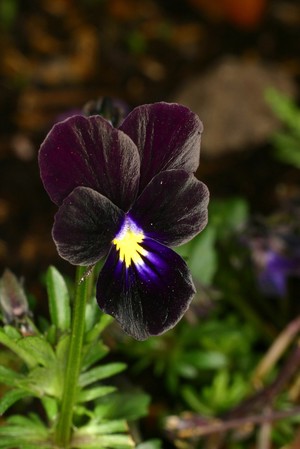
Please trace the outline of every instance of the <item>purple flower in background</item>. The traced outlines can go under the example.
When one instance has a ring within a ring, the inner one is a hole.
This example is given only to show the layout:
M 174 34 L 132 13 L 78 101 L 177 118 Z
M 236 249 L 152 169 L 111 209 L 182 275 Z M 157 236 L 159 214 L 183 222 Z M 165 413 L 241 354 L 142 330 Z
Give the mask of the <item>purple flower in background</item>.
M 91 266 L 106 256 L 105 262 L 98 279 L 96 295 L 99 306 L 105 312 L 115 317 L 125 331 L 136 339 L 142 340 L 152 335 L 158 335 L 174 326 L 184 314 L 195 292 L 194 286 L 189 269 L 183 259 L 169 247 L 178 246 L 190 240 L 204 228 L 207 222 L 207 209 L 209 194 L 206 186 L 195 178 L 194 173 L 199 165 L 200 139 L 202 125 L 198 117 L 185 107 L 175 104 L 157 103 L 138 107 L 131 112 L 117 129 L 101 116 L 74 116 L 54 126 L 41 146 L 39 157 L 41 175 L 45 188 L 53 202 L 59 206 L 53 228 L 53 238 L 60 256 L 73 264 Z
M 299 259 L 297 260 L 275 252 L 276 251 L 268 250 L 265 255 L 265 266 L 259 274 L 258 278 L 259 282 L 262 292 L 268 295 L 275 296 L 285 296 L 287 292 L 287 284 L 288 278 L 294 275 L 299 274 Z
M 269 296 L 282 297 L 287 294 L 288 286 L 288 282 L 291 277 L 295 277 L 299 278 L 300 274 L 300 240 L 291 224 L 267 226 L 267 224 L 260 223 L 255 231 L 255 235 L 250 236 L 248 240 L 248 244 L 251 251 L 251 256 L 257 276 L 258 285 L 263 294 Z M 274 215 L 272 220 L 276 222 L 275 218 L 279 216 Z

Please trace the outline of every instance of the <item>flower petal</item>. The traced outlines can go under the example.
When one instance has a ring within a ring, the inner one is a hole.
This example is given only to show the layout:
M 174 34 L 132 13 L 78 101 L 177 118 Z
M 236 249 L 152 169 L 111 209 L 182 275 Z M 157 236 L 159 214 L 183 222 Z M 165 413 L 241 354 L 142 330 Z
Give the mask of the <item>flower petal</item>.
M 146 235 L 168 246 L 178 246 L 190 240 L 201 231 L 203 230 L 207 223 L 209 192 L 205 184 L 196 179 L 194 175 L 190 174 L 183 170 L 169 170 L 160 173 L 150 182 L 135 203 L 130 213 L 130 216 Z
M 70 118 L 54 126 L 41 146 L 39 156 L 41 175 L 45 188 L 53 202 L 59 205 L 76 187 L 81 186 L 89 187 L 104 195 L 123 210 L 127 210 L 135 199 L 137 191 L 139 179 L 140 164 L 138 151 L 131 139 L 122 132 L 112 127 L 106 120 L 99 116 L 84 117 L 78 115 Z
M 56 214 L 52 234 L 60 256 L 75 265 L 91 265 L 95 263 L 108 253 L 112 240 L 121 227 L 124 220 L 124 213 L 107 198 L 92 189 L 84 187 L 77 187 L 72 192 L 64 201 Z
M 141 163 L 141 178 L 140 193 L 152 178 L 161 171 L 171 169 L 183 169 L 189 172 L 195 172 L 199 164 L 200 146 L 201 133 L 203 128 L 200 120 L 197 115 L 192 112 L 186 107 L 176 104 L 170 104 L 161 102 L 149 105 L 145 105 L 135 108 L 125 119 L 119 129 L 123 131 L 134 141 L 140 153 Z
M 195 292 L 194 285 L 188 267 L 182 258 L 169 248 L 151 239 L 146 238 L 141 244 L 144 251 L 140 261 L 136 263 L 132 262 L 128 268 L 120 259 L 118 250 L 113 246 L 98 279 L 96 296 L 100 308 L 105 312 L 115 317 L 125 332 L 138 340 L 143 340 L 153 335 L 158 335 L 173 327 L 181 318 L 187 309 Z

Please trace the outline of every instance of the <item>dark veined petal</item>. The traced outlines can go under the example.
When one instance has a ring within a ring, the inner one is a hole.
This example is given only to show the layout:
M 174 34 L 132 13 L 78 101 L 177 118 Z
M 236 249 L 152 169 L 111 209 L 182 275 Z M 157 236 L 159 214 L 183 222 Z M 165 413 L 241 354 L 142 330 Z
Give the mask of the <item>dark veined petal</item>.
M 64 201 L 56 214 L 52 234 L 60 256 L 75 265 L 91 265 L 95 263 L 108 253 L 112 240 L 121 227 L 124 220 L 124 213 L 107 198 L 92 189 L 84 187 L 77 187 L 72 192 Z
M 43 184 L 51 199 L 58 205 L 71 193 L 73 189 L 79 186 L 89 187 L 109 198 L 112 202 L 125 211 L 129 208 L 136 197 L 139 179 L 140 163 L 138 151 L 135 145 L 127 135 L 111 126 L 106 120 L 99 116 L 84 117 L 79 115 L 70 118 L 54 126 L 41 146 L 39 154 L 39 162 Z
M 201 231 L 203 230 L 207 223 L 209 192 L 205 184 L 196 179 L 194 175 L 190 174 L 183 170 L 169 170 L 160 173 L 149 183 L 135 203 L 130 213 L 130 217 L 141 227 L 146 235 L 168 246 L 178 246 L 190 240 Z
M 125 332 L 138 340 L 143 340 L 153 335 L 158 335 L 173 327 L 181 318 L 187 309 L 194 294 L 195 290 L 188 267 L 182 258 L 169 248 L 151 239 L 145 238 L 140 244 L 142 248 L 141 256 L 127 266 L 125 262 L 120 260 L 119 251 L 113 246 L 99 276 L 96 295 L 99 306 L 105 312 L 115 317 Z
M 200 146 L 201 133 L 203 128 L 200 120 L 197 115 L 192 112 L 186 107 L 176 104 L 170 104 L 161 102 L 137 107 L 126 117 L 120 128 L 134 141 L 140 153 L 141 161 L 141 179 L 140 192 L 144 188 L 153 177 L 161 171 L 171 169 L 183 169 L 189 172 L 195 172 L 199 164 Z

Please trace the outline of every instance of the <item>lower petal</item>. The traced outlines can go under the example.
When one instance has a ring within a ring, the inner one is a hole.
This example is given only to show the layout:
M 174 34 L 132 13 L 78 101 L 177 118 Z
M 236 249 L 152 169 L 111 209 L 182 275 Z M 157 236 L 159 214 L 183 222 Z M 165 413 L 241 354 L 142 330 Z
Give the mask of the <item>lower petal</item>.
M 97 300 L 100 308 L 105 312 L 115 317 L 125 332 L 138 340 L 144 340 L 151 336 L 161 334 L 174 326 L 180 320 L 187 309 L 195 293 L 195 289 L 189 269 L 183 259 L 172 250 L 154 240 L 147 238 L 141 243 L 143 251 L 140 257 L 128 264 L 120 259 L 120 252 L 113 245 L 104 266 L 99 276 L 97 287 Z

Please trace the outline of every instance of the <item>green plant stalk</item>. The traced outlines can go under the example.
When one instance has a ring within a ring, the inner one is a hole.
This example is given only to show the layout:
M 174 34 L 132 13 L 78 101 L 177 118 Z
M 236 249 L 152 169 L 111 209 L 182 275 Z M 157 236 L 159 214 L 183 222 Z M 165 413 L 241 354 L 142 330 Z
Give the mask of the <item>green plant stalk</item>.
M 64 383 L 60 413 L 58 419 L 56 431 L 56 444 L 60 447 L 65 449 L 69 448 L 71 437 L 74 405 L 76 400 L 76 396 L 81 365 L 83 343 L 85 327 L 85 312 L 87 300 L 90 292 L 89 285 L 94 276 L 84 277 L 87 267 L 77 267 L 76 280 L 72 319 L 71 337 L 67 363 L 66 374 Z

